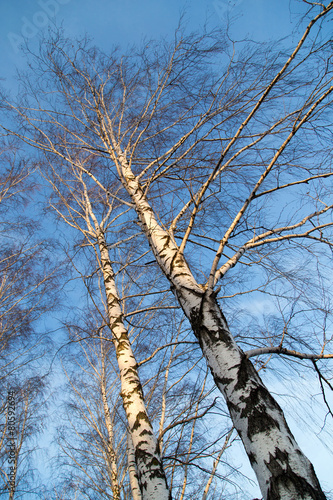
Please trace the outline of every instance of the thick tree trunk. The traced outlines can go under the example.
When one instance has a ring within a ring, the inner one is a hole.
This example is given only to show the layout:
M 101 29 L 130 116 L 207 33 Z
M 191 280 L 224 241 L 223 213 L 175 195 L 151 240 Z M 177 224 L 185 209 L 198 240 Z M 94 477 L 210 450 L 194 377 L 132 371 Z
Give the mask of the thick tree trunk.
M 179 298 L 207 361 L 216 384 L 225 397 L 233 423 L 239 434 L 256 475 L 264 498 L 270 500 L 325 499 L 312 465 L 299 448 L 285 420 L 282 410 L 266 388 L 250 361 L 238 347 L 230 333 L 227 323 L 214 296 L 202 296 L 201 303 L 194 307 L 188 299 L 188 293 L 186 289 L 186 300 L 182 296 L 182 292 L 179 292 Z M 196 296 L 193 302 L 197 302 Z
M 224 396 L 234 425 L 239 434 L 256 475 L 264 498 L 270 500 L 325 499 L 312 465 L 299 448 L 285 420 L 282 410 L 266 388 L 252 364 L 238 346 L 233 338 L 214 294 L 208 295 L 202 285 L 197 284 L 183 256 L 179 251 L 169 233 L 161 227 L 138 181 L 132 172 L 124 156 L 120 155 L 119 159 L 122 167 L 123 183 L 131 197 L 143 229 L 158 263 L 171 284 L 172 289 L 191 324 L 211 371 L 217 386 Z
M 142 389 L 138 374 L 136 361 L 130 343 L 127 330 L 123 323 L 123 318 L 113 272 L 104 235 L 100 231 L 98 239 L 107 303 L 109 319 L 115 345 L 118 365 L 120 373 L 121 387 L 123 403 L 135 452 L 135 460 L 137 465 L 140 485 L 143 500 L 170 500 L 171 497 L 168 490 L 166 479 L 161 460 L 158 444 L 145 407 Z

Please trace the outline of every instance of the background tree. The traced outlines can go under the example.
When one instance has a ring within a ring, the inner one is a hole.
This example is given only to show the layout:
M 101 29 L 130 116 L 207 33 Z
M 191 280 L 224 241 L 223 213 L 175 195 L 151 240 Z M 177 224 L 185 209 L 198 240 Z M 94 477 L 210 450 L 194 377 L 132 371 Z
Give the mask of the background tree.
M 39 449 L 37 438 L 42 433 L 44 413 L 46 409 L 46 383 L 40 365 L 36 368 L 44 354 L 47 335 L 38 322 L 44 313 L 54 307 L 56 296 L 56 269 L 49 259 L 49 244 L 39 238 L 38 225 L 34 219 L 23 214 L 28 209 L 32 194 L 36 189 L 36 179 L 16 142 L 5 138 L 1 138 L 0 169 L 0 356 L 0 471 L 1 491 L 11 499 L 22 498 L 29 493 L 35 492 L 40 486 L 34 460 L 36 456 L 35 451 Z
M 65 391 L 64 411 L 58 439 L 60 449 L 62 469 L 68 494 L 74 489 L 84 498 L 90 498 L 96 496 L 113 499 L 130 498 L 126 493 L 124 482 L 127 470 L 126 449 L 126 427 L 122 422 L 127 418 L 123 415 L 119 416 L 121 404 L 119 381 L 118 373 L 114 373 L 114 363 L 113 346 L 111 342 L 97 337 L 104 331 L 98 328 L 94 328 L 89 324 L 86 334 L 82 339 L 83 331 L 70 334 L 76 348 L 74 358 L 67 362 L 70 372 L 66 372 L 69 390 Z M 96 332 L 95 339 L 93 333 Z

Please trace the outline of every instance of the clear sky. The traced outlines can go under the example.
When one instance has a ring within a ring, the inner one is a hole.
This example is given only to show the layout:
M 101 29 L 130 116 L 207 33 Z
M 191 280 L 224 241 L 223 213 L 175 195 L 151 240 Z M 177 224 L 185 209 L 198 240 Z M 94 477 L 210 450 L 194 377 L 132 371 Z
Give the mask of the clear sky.
M 181 12 L 185 12 L 188 30 L 197 30 L 206 22 L 211 26 L 220 26 L 226 23 L 228 16 L 232 23 L 231 33 L 234 38 L 243 38 L 247 36 L 257 41 L 270 40 L 287 36 L 296 28 L 296 14 L 304 9 L 301 2 L 285 0 L 212 0 L 194 0 L 190 1 L 178 0 L 125 0 L 121 1 L 109 0 L 4 0 L 0 3 L 0 25 L 1 29 L 0 46 L 1 75 L 4 87 L 15 89 L 14 76 L 16 67 L 24 69 L 26 62 L 20 53 L 18 48 L 24 35 L 33 43 L 37 43 L 38 35 L 54 23 L 64 27 L 68 35 L 80 37 L 87 33 L 105 52 L 115 44 L 125 49 L 134 43 L 140 43 L 145 36 L 147 39 L 165 37 L 172 34 L 178 23 Z M 291 426 L 305 451 L 314 464 L 318 475 L 326 488 L 333 488 L 333 474 L 330 473 L 333 456 L 315 439 L 309 438 L 310 434 L 306 432 L 306 424 L 299 419 L 300 426 L 295 419 Z M 280 399 L 281 404 L 288 406 L 287 413 L 293 408 L 286 399 Z M 275 382 L 275 392 L 283 392 L 283 388 Z M 314 379 L 309 381 L 303 381 L 304 386 L 315 383 Z
M 68 34 L 79 37 L 86 33 L 94 39 L 97 45 L 101 46 L 106 50 L 116 44 L 125 49 L 130 45 L 140 42 L 144 37 L 153 38 L 170 35 L 177 25 L 181 11 L 185 12 L 189 30 L 197 30 L 207 21 L 212 27 L 225 24 L 228 16 L 233 20 L 231 33 L 236 37 L 243 38 L 246 34 L 257 41 L 284 37 L 293 30 L 296 13 L 301 7 L 296 1 L 290 3 L 289 0 L 270 1 L 258 0 L 199 0 L 190 1 L 180 0 L 142 0 L 138 2 L 134 0 L 125 0 L 121 2 L 113 0 L 12 0 L 0 2 L 0 21 L 1 33 L 0 44 L 1 76 L 7 79 L 8 84 L 12 85 L 12 78 L 15 73 L 15 67 L 24 68 L 25 62 L 18 50 L 24 36 L 33 43 L 37 41 L 39 33 L 55 22 L 64 26 Z

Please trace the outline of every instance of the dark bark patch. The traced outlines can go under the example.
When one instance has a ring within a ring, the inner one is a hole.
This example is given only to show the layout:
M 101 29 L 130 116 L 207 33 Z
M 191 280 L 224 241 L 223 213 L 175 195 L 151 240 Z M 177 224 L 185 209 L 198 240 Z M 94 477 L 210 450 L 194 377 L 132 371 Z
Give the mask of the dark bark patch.
M 152 455 L 137 447 L 135 451 L 135 459 L 137 464 L 144 463 L 146 471 L 145 475 L 141 474 L 140 467 L 139 465 L 138 470 L 138 474 L 141 492 L 146 491 L 147 489 L 147 480 L 151 480 L 155 478 L 161 479 L 165 484 L 166 489 L 168 490 L 167 482 L 161 462 L 157 456 Z M 169 492 L 169 500 L 171 500 L 171 492 Z
M 125 370 L 124 371 L 124 376 L 128 377 L 128 374 L 133 374 L 136 379 L 138 378 L 137 367 L 138 366 L 133 366 L 135 367 L 130 367 Z
M 249 439 L 253 442 L 257 434 L 262 433 L 267 433 L 273 429 L 280 429 L 279 423 L 271 416 L 267 412 L 258 410 L 259 411 L 253 410 L 251 417 L 248 418 L 248 427 L 247 434 Z
M 229 384 L 234 382 L 234 379 L 232 378 L 224 377 L 220 377 L 216 375 L 213 374 L 215 373 L 212 373 L 214 380 L 217 386 L 222 386 L 222 388 L 224 388 L 229 385 Z
M 198 339 L 203 339 L 208 345 L 212 346 L 219 341 L 226 349 L 234 348 L 234 344 L 233 339 L 228 329 L 227 323 L 219 306 L 215 298 L 211 296 L 207 298 L 205 295 L 200 308 L 197 308 L 191 312 L 190 320 L 193 331 Z M 217 326 L 211 331 L 203 324 L 206 315 L 209 315 L 209 320 Z M 206 301 L 209 301 L 208 307 L 206 307 Z
M 241 361 L 239 367 L 238 373 L 237 382 L 235 386 L 235 390 L 239 390 L 241 391 L 248 387 L 249 381 L 249 380 L 254 379 L 254 380 L 258 379 L 258 377 L 257 373 L 252 364 L 245 355 L 244 353 L 241 358 Z M 266 392 L 268 392 L 267 389 Z
M 151 430 L 145 429 L 141 431 L 139 435 L 142 436 L 147 435 L 152 436 L 153 434 Z
M 141 384 L 141 383 L 136 380 L 133 380 L 132 383 L 135 386 L 130 390 L 125 391 L 127 392 L 121 391 L 121 395 L 123 399 L 123 405 L 125 405 L 127 401 L 127 405 L 127 406 L 133 403 L 133 399 L 132 396 L 133 394 L 137 394 L 142 401 L 143 397 L 143 390 Z
M 248 425 L 247 434 L 249 439 L 253 442 L 257 434 L 262 433 L 268 433 L 273 429 L 281 430 L 279 422 L 270 414 L 270 410 L 276 410 L 279 408 L 277 404 L 269 394 L 267 390 L 264 386 L 258 386 L 252 389 L 246 398 L 241 398 L 246 405 L 241 411 L 240 414 L 241 418 L 248 420 Z
M 188 273 L 184 271 L 180 271 L 182 272 L 174 272 L 172 278 L 174 278 L 172 279 L 177 278 L 181 276 L 188 276 Z
M 205 337 L 206 340 L 212 344 L 216 342 L 221 342 L 226 349 L 234 348 L 234 342 L 229 330 L 227 322 L 225 317 L 217 301 L 215 296 L 213 294 L 209 295 L 205 294 L 203 300 L 201 311 L 201 325 L 204 319 L 204 315 L 210 315 L 210 321 L 214 323 L 218 327 L 211 331 L 205 327 L 201 326 L 202 333 Z
M 267 494 L 267 500 L 279 500 L 281 497 L 286 498 L 286 492 L 290 492 L 290 499 L 296 500 L 299 499 L 307 499 L 311 498 L 315 500 L 326 500 L 326 497 L 322 491 L 314 471 L 313 467 L 309 462 L 309 470 L 308 479 L 300 476 L 292 470 L 289 464 L 289 456 L 287 452 L 276 448 L 274 456 L 270 454 L 270 461 L 265 463 L 272 476 Z
M 128 349 L 128 342 L 120 341 L 119 341 L 117 345 L 116 352 L 118 356 L 119 354 L 120 356 L 121 352 L 129 350 Z
M 150 425 L 150 424 L 147 414 L 143 412 L 139 412 L 136 417 L 135 423 L 133 424 L 132 431 L 137 430 L 141 425 L 142 421 L 144 421 Z

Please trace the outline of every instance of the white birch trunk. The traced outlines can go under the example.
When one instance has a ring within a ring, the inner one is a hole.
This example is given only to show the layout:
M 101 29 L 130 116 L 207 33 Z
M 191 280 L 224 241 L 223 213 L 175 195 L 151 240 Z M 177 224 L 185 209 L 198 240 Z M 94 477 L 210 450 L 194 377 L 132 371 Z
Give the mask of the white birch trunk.
M 117 360 L 120 373 L 122 399 L 135 452 L 135 460 L 137 465 L 140 485 L 143 500 L 169 500 L 171 497 L 168 490 L 165 474 L 162 466 L 158 443 L 156 439 L 145 407 L 142 389 L 138 374 L 136 361 L 130 343 L 127 330 L 123 323 L 121 307 L 115 283 L 114 276 L 104 235 L 101 231 L 98 236 L 98 241 L 101 258 L 102 269 L 105 288 L 110 325 L 113 335 L 116 351 Z
M 136 464 L 133 444 L 130 433 L 127 433 L 127 446 L 128 466 L 128 470 L 130 482 L 131 491 L 133 500 L 142 500 L 142 497 L 139 484 L 138 475 Z
M 109 407 L 107 399 L 105 377 L 105 372 L 104 353 L 102 350 L 102 367 L 101 388 L 103 403 L 105 422 L 108 435 L 108 441 L 107 458 L 109 465 L 110 476 L 113 496 L 113 500 L 120 500 L 120 488 L 118 479 L 118 475 L 117 458 L 114 448 L 114 430 Z
M 171 284 L 172 288 L 192 326 L 195 335 L 199 342 L 217 386 L 225 397 L 233 423 L 240 436 L 255 473 L 264 498 L 268 500 L 284 500 L 325 499 L 312 465 L 299 448 L 285 420 L 282 410 L 264 385 L 252 364 L 237 345 L 230 332 L 227 323 L 214 294 L 208 295 L 202 286 L 197 284 L 184 258 L 179 252 L 169 233 L 160 226 L 138 182 L 125 159 L 121 155 L 123 182 L 134 204 L 143 229 L 158 263 Z

